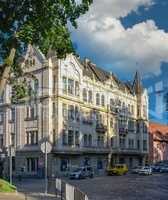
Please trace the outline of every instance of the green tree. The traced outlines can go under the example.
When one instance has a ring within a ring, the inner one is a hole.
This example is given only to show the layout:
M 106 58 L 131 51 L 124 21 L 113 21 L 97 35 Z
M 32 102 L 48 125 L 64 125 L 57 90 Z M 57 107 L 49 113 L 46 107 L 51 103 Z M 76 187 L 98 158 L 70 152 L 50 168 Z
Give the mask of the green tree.
M 26 0 L 0 0 L 0 60 L 2 61 L 2 65 L 0 67 L 0 96 L 6 83 L 6 82 L 10 77 L 11 71 L 15 76 L 19 76 L 21 72 L 19 65 L 17 65 L 17 60 L 20 55 L 24 52 L 28 44 L 32 44 L 39 47 L 45 55 L 49 49 L 55 50 L 59 58 L 63 57 L 68 53 L 73 52 L 73 48 L 68 29 L 66 24 L 70 23 L 73 27 L 77 28 L 77 24 L 76 20 L 89 9 L 89 7 L 93 0 Z

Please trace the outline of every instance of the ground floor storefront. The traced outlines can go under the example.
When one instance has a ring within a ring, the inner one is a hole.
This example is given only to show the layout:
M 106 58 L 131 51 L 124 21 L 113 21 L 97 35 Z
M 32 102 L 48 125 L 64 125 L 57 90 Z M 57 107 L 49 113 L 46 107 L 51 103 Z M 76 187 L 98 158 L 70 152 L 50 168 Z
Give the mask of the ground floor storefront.
M 105 171 L 107 166 L 108 160 L 108 154 L 100 154 L 89 154 L 85 153 L 80 154 L 60 153 L 52 153 L 48 154 L 48 177 L 66 176 L 68 175 L 70 171 L 74 170 L 76 168 L 86 166 L 92 166 L 96 174 L 104 174 Z M 37 152 L 19 152 L 16 154 L 15 161 L 16 165 L 14 174 L 17 175 L 21 175 L 25 177 L 44 177 L 45 158 L 43 153 Z
M 129 169 L 133 168 L 137 166 L 143 166 L 147 164 L 147 155 L 141 154 L 138 155 L 134 154 L 112 154 L 111 157 L 111 165 L 114 165 L 119 163 L 120 164 L 125 164 L 127 165 Z
M 75 169 L 76 168 L 86 166 L 91 166 L 93 169 L 96 175 L 104 175 L 106 171 L 106 169 L 109 163 L 111 163 L 111 165 L 119 164 L 127 164 L 128 168 L 130 169 L 136 166 L 143 165 L 147 164 L 146 163 L 147 157 L 146 155 L 112 154 L 110 160 L 109 159 L 109 153 L 100 153 L 86 153 L 82 152 L 75 153 L 61 152 L 59 153 L 53 152 L 49 154 L 48 155 L 48 177 L 68 176 L 69 172 Z M 14 167 L 13 170 L 13 174 L 16 176 L 20 175 L 26 177 L 44 177 L 45 159 L 45 158 L 44 154 L 38 151 L 31 151 L 27 152 L 21 151 L 16 153 L 16 157 L 13 159 L 13 163 Z M 9 168 L 10 167 L 6 167 L 7 172 Z

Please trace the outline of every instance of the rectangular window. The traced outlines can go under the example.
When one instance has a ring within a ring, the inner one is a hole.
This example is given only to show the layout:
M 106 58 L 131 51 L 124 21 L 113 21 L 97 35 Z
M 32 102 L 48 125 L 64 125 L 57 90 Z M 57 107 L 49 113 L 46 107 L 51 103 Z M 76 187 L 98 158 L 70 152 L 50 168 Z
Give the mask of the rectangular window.
M 56 77 L 57 76 L 53 75 L 53 94 L 55 94 L 56 88 Z
M 68 145 L 70 146 L 74 145 L 74 139 L 73 130 L 68 130 Z
M 67 108 L 67 104 L 64 104 L 63 102 L 62 107 L 62 113 L 63 119 L 65 119 L 66 121 L 67 117 L 67 113 L 68 115 Z
M 69 94 L 73 95 L 74 93 L 74 80 L 70 79 L 68 79 L 68 94 Z
M 15 134 L 13 133 L 11 133 L 11 145 L 14 146 L 15 146 Z
M 37 145 L 38 143 L 38 131 L 27 131 L 26 134 L 26 144 L 29 145 Z
M 98 136 L 97 139 L 97 143 L 98 147 L 104 147 L 104 136 Z
M 80 92 L 79 86 L 79 82 L 77 81 L 75 81 L 75 96 L 79 96 L 79 90 Z
M 62 134 L 62 145 L 65 146 L 67 145 L 67 133 L 65 129 L 63 129 Z
M 137 140 L 137 148 L 139 151 L 140 147 L 140 140 Z
M 68 119 L 72 121 L 73 119 L 74 121 L 74 113 L 75 115 L 74 110 L 74 106 L 73 105 L 69 105 L 68 108 Z
M 63 89 L 63 93 L 66 94 L 67 94 L 67 78 L 65 77 L 62 78 Z
M 0 148 L 3 148 L 3 135 L 0 135 Z
M 126 142 L 125 137 L 120 137 L 120 147 L 124 149 L 125 147 L 125 140 Z
M 146 151 L 147 149 L 147 141 L 145 140 L 143 140 L 143 150 Z
M 38 170 L 38 158 L 27 158 L 27 171 L 30 172 L 37 172 Z
M 4 99 L 4 90 L 0 96 L 0 103 L 3 103 Z
M 9 120 L 13 122 L 15 119 L 15 108 L 11 108 L 9 112 L 10 112 L 10 119 Z
M 61 171 L 68 171 L 69 169 L 69 159 L 61 159 L 61 163 L 60 168 Z
M 129 120 L 128 123 L 128 130 L 132 132 L 133 132 L 135 128 L 135 124 L 133 120 Z
M 141 123 L 137 122 L 137 133 L 140 133 L 140 124 Z
M 4 117 L 3 113 L 0 113 L 0 123 L 4 122 L 3 121 L 3 115 Z
M 129 148 L 132 149 L 134 148 L 134 140 L 133 139 L 129 139 Z
M 77 106 L 75 106 L 75 117 L 76 121 L 79 121 L 80 120 L 80 116 L 79 107 Z
M 79 146 L 79 131 L 75 131 L 75 145 L 78 146 Z

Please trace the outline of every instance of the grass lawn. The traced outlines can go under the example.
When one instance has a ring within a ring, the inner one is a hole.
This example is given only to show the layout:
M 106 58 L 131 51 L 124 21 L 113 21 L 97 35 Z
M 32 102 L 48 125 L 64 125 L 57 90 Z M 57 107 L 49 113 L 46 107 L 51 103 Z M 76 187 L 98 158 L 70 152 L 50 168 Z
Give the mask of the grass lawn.
M 15 192 L 16 191 L 16 187 L 13 185 L 12 185 L 8 182 L 2 179 L 0 179 L 0 192 L 6 193 L 4 192 L 8 193 L 9 192 Z

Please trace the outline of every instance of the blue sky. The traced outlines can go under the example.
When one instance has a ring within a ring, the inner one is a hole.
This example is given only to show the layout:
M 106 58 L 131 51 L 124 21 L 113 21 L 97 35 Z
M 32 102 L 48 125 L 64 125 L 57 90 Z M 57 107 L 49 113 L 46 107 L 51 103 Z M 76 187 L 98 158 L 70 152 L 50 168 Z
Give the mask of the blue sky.
M 79 25 L 77 30 L 71 30 L 72 34 L 71 35 L 74 45 L 78 53 L 82 58 L 87 57 L 99 66 L 118 75 L 119 78 L 123 80 L 132 80 L 134 74 L 136 70 L 139 70 L 143 78 L 144 85 L 149 88 L 150 102 L 150 117 L 152 120 L 159 121 L 164 123 L 168 121 L 166 118 L 167 116 L 162 105 L 162 110 L 158 106 L 163 98 L 163 95 L 159 94 L 157 90 L 163 91 L 162 93 L 166 92 L 168 86 L 166 81 L 168 76 L 164 76 L 168 70 L 168 12 L 168 0 L 93 0 L 94 2 L 90 9 L 90 11 L 79 19 L 78 23 Z M 156 113 L 160 110 L 161 113 Z

